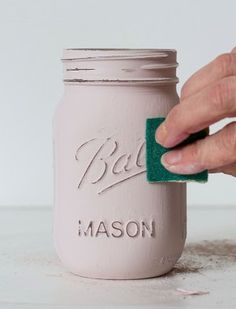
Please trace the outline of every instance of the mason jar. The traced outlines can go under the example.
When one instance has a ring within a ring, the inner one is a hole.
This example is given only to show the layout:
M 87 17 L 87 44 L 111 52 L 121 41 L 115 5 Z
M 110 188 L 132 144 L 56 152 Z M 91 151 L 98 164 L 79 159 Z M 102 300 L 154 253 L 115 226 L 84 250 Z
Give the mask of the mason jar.
M 54 120 L 54 238 L 56 251 L 62 262 L 72 273 L 87 277 L 109 279 L 133 279 L 159 276 L 171 270 L 182 253 L 186 236 L 186 185 L 182 183 L 149 183 L 146 178 L 145 137 L 146 118 L 165 117 L 173 106 L 178 103 L 176 69 L 176 51 L 167 49 L 64 49 L 62 62 L 64 66 L 64 94 L 56 109 Z

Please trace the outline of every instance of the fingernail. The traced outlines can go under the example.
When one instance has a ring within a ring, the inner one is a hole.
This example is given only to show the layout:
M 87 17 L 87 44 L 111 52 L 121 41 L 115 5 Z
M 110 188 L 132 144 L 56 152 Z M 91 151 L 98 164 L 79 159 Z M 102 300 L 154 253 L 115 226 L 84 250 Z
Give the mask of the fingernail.
M 170 148 L 176 145 L 181 142 L 188 137 L 188 134 L 184 133 L 181 133 L 183 134 L 177 136 L 171 135 L 169 135 L 166 127 L 164 123 L 159 126 L 159 127 L 156 131 L 156 141 L 160 144 L 167 148 Z
M 156 131 L 156 141 L 161 144 L 163 144 L 165 142 L 167 135 L 167 130 L 165 125 L 163 122 L 163 125 L 162 123 Z
M 166 127 L 165 123 L 164 123 L 159 126 L 159 127 L 156 131 L 156 141 L 160 144 L 167 148 L 171 147 L 177 143 L 178 139 L 177 140 L 175 136 L 173 139 L 173 136 L 169 136 L 168 131 Z
M 178 150 L 174 150 L 166 153 L 161 157 L 161 162 L 164 167 L 171 172 L 179 174 L 192 174 L 197 173 L 200 171 L 200 167 L 195 163 L 187 163 L 182 161 L 182 151 Z
M 175 151 L 171 151 L 164 154 L 161 158 L 161 162 L 166 166 L 168 166 L 179 163 L 181 160 L 182 156 L 182 152 L 179 150 L 173 150 Z

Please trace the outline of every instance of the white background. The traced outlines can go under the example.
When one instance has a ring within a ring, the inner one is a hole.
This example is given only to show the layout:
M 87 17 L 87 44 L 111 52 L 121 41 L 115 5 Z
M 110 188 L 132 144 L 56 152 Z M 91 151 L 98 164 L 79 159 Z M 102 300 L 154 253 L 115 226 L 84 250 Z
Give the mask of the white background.
M 52 118 L 54 109 L 63 92 L 61 55 L 63 48 L 70 47 L 175 48 L 178 52 L 180 86 L 197 69 L 211 60 L 219 54 L 231 50 L 236 44 L 236 1 L 190 0 L 183 1 L 151 0 L 142 1 L 134 0 L 101 0 L 97 1 L 87 0 L 42 0 L 38 1 L 28 0 L 0 0 L 0 144 L 0 205 L 51 205 L 53 184 L 52 171 Z M 211 175 L 208 184 L 190 184 L 188 192 L 189 205 L 236 205 L 236 178 L 223 175 Z M 215 125 L 213 130 L 220 127 Z

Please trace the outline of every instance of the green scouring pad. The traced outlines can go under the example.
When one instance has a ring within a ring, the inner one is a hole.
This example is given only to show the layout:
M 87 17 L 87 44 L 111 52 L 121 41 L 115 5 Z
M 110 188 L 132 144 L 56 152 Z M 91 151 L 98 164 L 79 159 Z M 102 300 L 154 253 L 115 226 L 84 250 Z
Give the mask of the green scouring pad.
M 192 181 L 206 183 L 208 179 L 208 171 L 206 170 L 199 173 L 186 175 L 172 173 L 165 169 L 160 160 L 163 154 L 180 146 L 183 146 L 191 143 L 196 140 L 201 139 L 205 137 L 210 133 L 208 128 L 198 132 L 190 135 L 187 139 L 178 145 L 172 148 L 165 148 L 155 141 L 155 134 L 156 130 L 159 126 L 165 119 L 164 117 L 159 117 L 157 118 L 148 118 L 146 121 L 146 154 L 147 182 L 190 182 Z

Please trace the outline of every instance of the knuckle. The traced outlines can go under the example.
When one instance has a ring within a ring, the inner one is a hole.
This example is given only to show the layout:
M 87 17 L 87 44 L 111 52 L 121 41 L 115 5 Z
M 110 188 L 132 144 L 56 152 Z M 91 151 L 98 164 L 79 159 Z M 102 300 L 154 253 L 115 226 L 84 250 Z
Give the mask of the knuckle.
M 207 153 L 205 153 L 204 140 L 198 140 L 194 143 L 195 145 L 194 149 L 193 152 L 194 150 L 194 155 L 197 161 L 199 166 L 204 167 L 205 167 L 207 160 Z
M 224 131 L 224 135 L 222 139 L 219 140 L 221 141 L 219 146 L 222 150 L 222 147 L 226 152 L 231 154 L 235 156 L 236 154 L 236 121 L 233 121 L 225 126 Z
M 224 112 L 228 114 L 229 113 L 233 110 L 235 109 L 234 104 L 235 103 L 232 99 L 232 89 L 230 81 L 226 78 L 217 82 L 212 88 L 209 94 L 209 100 L 211 100 L 213 106 L 212 107 L 219 111 L 224 113 Z
M 194 161 L 198 161 L 200 160 L 202 156 L 201 151 L 201 146 L 199 142 L 200 141 L 197 141 L 193 143 L 187 147 L 188 151 L 188 154 L 190 158 Z
M 232 71 L 232 67 L 233 59 L 234 59 L 233 54 L 229 53 L 224 53 L 226 54 L 222 54 L 215 59 L 215 65 L 222 75 L 228 75 Z

